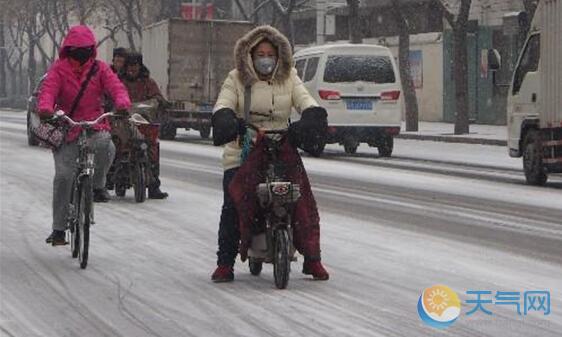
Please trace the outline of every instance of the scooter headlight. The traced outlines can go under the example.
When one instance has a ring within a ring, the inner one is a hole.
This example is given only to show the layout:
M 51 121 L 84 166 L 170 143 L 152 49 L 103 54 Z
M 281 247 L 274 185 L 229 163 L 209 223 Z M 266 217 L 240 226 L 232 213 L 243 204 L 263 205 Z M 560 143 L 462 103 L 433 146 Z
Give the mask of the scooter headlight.
M 273 183 L 271 188 L 273 193 L 274 194 L 278 196 L 283 196 L 289 193 L 291 187 L 291 183 Z

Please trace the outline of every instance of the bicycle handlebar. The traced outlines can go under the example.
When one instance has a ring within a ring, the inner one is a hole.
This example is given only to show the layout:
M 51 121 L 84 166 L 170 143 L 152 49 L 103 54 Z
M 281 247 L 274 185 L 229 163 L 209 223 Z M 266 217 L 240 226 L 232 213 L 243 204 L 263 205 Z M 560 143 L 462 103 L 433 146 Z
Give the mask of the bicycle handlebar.
M 248 124 L 248 128 L 249 127 L 253 129 L 259 133 L 266 134 L 276 134 L 283 135 L 287 133 L 288 133 L 288 129 L 271 129 L 265 130 L 261 129 L 256 126 L 252 124 Z
M 71 126 L 90 127 L 91 127 L 97 124 L 104 119 L 111 116 L 114 116 L 114 113 L 110 112 L 105 113 L 100 116 L 94 120 L 92 121 L 81 121 L 77 122 L 73 120 L 65 114 L 65 112 L 61 110 L 60 110 L 55 113 L 56 118 L 61 118 L 71 125 Z

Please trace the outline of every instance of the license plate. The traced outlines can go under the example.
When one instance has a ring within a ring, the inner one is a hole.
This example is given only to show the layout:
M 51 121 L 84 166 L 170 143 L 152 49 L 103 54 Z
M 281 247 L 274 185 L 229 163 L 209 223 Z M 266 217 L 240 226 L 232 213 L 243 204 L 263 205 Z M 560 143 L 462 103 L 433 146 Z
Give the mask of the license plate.
M 373 101 L 371 100 L 347 100 L 346 102 L 346 106 L 348 110 L 363 110 L 361 111 L 369 110 L 373 110 Z

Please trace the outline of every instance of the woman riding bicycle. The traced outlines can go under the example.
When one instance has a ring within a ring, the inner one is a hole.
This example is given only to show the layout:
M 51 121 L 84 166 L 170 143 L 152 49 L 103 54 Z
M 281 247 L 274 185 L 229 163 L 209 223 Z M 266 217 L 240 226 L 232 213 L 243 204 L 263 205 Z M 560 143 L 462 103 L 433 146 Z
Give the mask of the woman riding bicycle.
M 110 94 L 118 112 L 126 114 L 131 104 L 125 87 L 107 64 L 96 59 L 96 40 L 92 31 L 87 26 L 81 25 L 71 28 L 64 40 L 59 53 L 59 59 L 51 66 L 43 83 L 38 98 L 38 106 L 39 114 L 42 120 L 52 119 L 55 108 L 67 112 L 73 120 L 78 122 L 94 120 L 104 112 L 102 108 L 104 93 Z M 55 164 L 55 174 L 53 188 L 53 231 L 46 241 L 54 245 L 66 245 L 65 232 L 67 226 L 68 204 L 70 203 L 75 165 L 79 150 L 77 142 L 80 130 L 72 127 L 68 132 L 64 143 L 57 149 L 53 151 Z M 105 188 L 105 177 L 115 153 L 115 148 L 111 140 L 109 123 L 105 121 L 94 127 L 97 132 L 90 138 L 95 149 L 94 201 L 103 202 L 109 201 L 109 197 Z M 79 100 L 75 99 L 84 85 L 83 94 Z M 88 82 L 84 83 L 88 77 Z
M 284 129 L 288 127 L 290 115 L 293 108 L 301 113 L 301 119 L 290 128 L 294 143 L 303 144 L 304 138 L 311 139 L 311 136 L 324 134 L 327 126 L 327 118 L 325 110 L 319 106 L 307 91 L 293 66 L 292 50 L 287 38 L 271 26 L 260 26 L 251 31 L 238 41 L 235 50 L 235 59 L 236 69 L 231 71 L 224 83 L 215 107 L 213 117 L 213 136 L 215 146 L 226 144 L 223 155 L 224 176 L 223 181 L 224 197 L 218 235 L 217 267 L 211 278 L 216 282 L 228 282 L 234 279 L 233 266 L 240 247 L 241 258 L 245 259 L 248 245 L 247 228 L 252 225 L 240 220 L 238 209 L 244 209 L 241 205 L 236 203 L 233 197 L 242 190 L 250 192 L 255 191 L 255 186 L 243 187 L 244 183 L 236 183 L 237 173 L 257 171 L 255 163 L 250 160 L 243 162 L 250 150 L 247 142 L 242 141 L 247 133 L 256 142 L 256 132 L 248 131 L 247 124 L 263 130 L 274 129 Z M 299 179 L 306 183 L 301 187 L 302 199 L 298 202 L 294 226 L 294 242 L 296 247 L 304 257 L 303 273 L 311 275 L 318 280 L 327 280 L 330 276 L 321 264 L 319 239 L 320 233 L 318 213 L 302 163 L 294 147 L 288 147 L 295 161 L 285 164 L 298 167 Z M 245 105 L 245 97 L 249 98 L 249 107 Z M 255 215 L 244 214 L 247 218 Z

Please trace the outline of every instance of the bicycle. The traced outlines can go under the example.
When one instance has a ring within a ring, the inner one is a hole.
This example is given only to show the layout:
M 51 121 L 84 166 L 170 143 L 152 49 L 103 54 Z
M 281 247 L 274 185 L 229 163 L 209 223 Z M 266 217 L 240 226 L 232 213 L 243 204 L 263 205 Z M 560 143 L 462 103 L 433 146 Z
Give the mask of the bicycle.
M 74 176 L 73 183 L 71 200 L 68 209 L 67 222 L 70 235 L 71 256 L 78 259 L 81 268 L 85 269 L 88 261 L 89 249 L 90 227 L 94 222 L 93 185 L 93 178 L 95 166 L 95 153 L 93 148 L 88 140 L 93 132 L 93 127 L 105 118 L 115 115 L 112 113 L 104 113 L 93 121 L 83 121 L 77 122 L 68 117 L 64 112 L 59 110 L 55 114 L 55 118 L 63 120 L 72 127 L 77 126 L 82 128 L 78 140 L 79 155 L 76 160 L 76 172 Z

